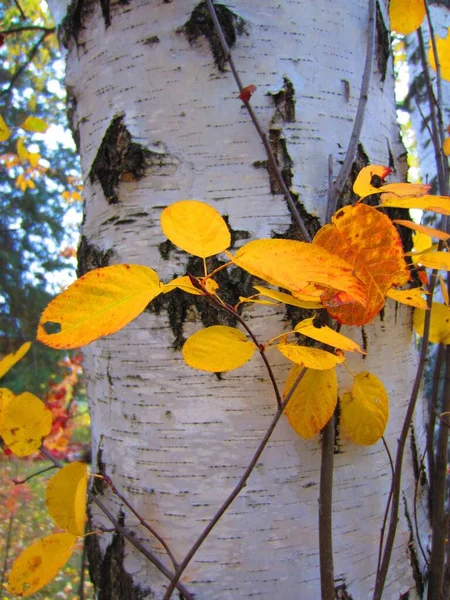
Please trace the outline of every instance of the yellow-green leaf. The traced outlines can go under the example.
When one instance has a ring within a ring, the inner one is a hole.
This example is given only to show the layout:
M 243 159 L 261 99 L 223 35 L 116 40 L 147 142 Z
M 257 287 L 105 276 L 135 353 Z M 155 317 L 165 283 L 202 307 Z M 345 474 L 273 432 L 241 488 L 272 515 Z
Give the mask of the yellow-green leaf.
M 23 597 L 31 596 L 52 580 L 69 559 L 74 551 L 77 539 L 72 533 L 56 533 L 39 540 L 24 550 L 14 562 L 9 576 L 8 587 L 8 592 Z
M 322 303 L 312 296 L 307 299 L 305 299 L 309 297 L 306 294 L 302 296 L 302 300 L 289 294 L 261 286 L 256 286 L 255 284 L 254 288 L 262 295 L 273 299 L 284 304 L 295 306 L 306 309 L 314 309 L 323 308 Z
M 243 269 L 273 285 L 287 289 L 296 294 L 301 294 L 308 283 L 313 282 L 346 292 L 355 301 L 365 305 L 367 299 L 367 292 L 365 286 L 353 273 L 353 267 L 344 260 L 332 254 L 320 246 L 298 241 L 281 239 L 262 239 L 247 243 L 234 255 L 233 262 Z
M 356 375 L 351 392 L 343 394 L 341 400 L 341 425 L 343 429 L 356 444 L 370 445 L 376 443 L 384 433 L 389 414 L 388 396 L 385 387 L 379 378 L 369 372 L 363 372 Z
M 420 26 L 426 14 L 424 0 L 390 0 L 389 11 L 391 25 L 391 29 L 400 34 L 407 35 L 417 30 Z
M 75 535 L 83 537 L 84 533 L 86 510 L 87 474 L 86 464 L 81 462 L 73 462 L 66 465 L 62 468 L 49 480 L 46 490 L 46 505 L 57 526 Z
M 14 397 L 5 407 L 3 413 L 3 422 L 1 433 L 5 444 L 17 456 L 27 456 L 33 453 L 40 448 L 43 437 L 49 434 L 52 426 L 52 413 L 39 398 L 28 392 L 26 392 Z
M 328 370 L 345 361 L 345 357 L 341 355 L 336 355 L 320 349 L 292 344 L 278 344 L 276 347 L 287 359 L 297 364 L 311 369 L 322 370 Z
M 436 251 L 434 252 L 427 252 L 420 255 L 415 262 L 419 263 L 425 267 L 433 269 L 450 271 L 450 252 Z
M 295 331 L 300 334 L 328 345 L 345 351 L 356 352 L 363 354 L 365 353 L 358 344 L 349 338 L 335 331 L 326 325 L 316 326 L 314 324 L 314 317 L 302 321 L 295 326 Z
M 45 133 L 49 126 L 44 120 L 38 117 L 28 116 L 24 121 L 21 126 L 21 128 L 27 131 L 37 133 Z
M 305 374 L 295 390 L 287 406 L 285 413 L 293 429 L 303 438 L 307 439 L 311 438 L 325 426 L 331 417 L 335 409 L 337 401 L 337 378 L 335 369 L 322 371 L 307 369 Z M 294 365 L 289 374 L 284 389 L 284 397 L 288 393 L 303 368 Z
M 31 347 L 31 342 L 24 342 L 16 352 L 6 355 L 0 362 L 0 378 L 4 376 L 16 363 L 22 359 Z
M 0 388 L 0 437 L 2 433 L 3 424 L 4 420 L 4 411 L 7 405 L 15 398 L 15 394 L 10 390 L 6 388 Z
M 398 290 L 392 287 L 387 293 L 387 297 L 391 298 L 397 302 L 407 305 L 420 308 L 427 311 L 427 302 L 423 297 L 424 291 L 422 288 L 418 287 L 405 290 Z
M 381 194 L 381 207 L 391 208 L 421 209 L 446 215 L 450 215 L 450 197 L 444 196 L 439 196 L 425 195 L 421 197 L 400 197 L 391 193 Z
M 248 340 L 244 333 L 235 328 L 219 325 L 209 327 L 201 330 L 190 336 L 183 346 L 182 352 L 185 362 L 190 366 L 197 369 L 213 372 L 221 372 L 235 369 L 246 363 L 252 356 L 256 347 L 252 342 Z
M 73 283 L 47 306 L 42 315 L 38 326 L 37 339 L 52 348 L 74 348 L 86 345 L 103 336 L 117 332 L 135 318 L 144 310 L 148 303 L 161 293 L 163 285 L 159 280 L 157 273 L 149 267 L 132 264 L 119 264 L 91 271 Z M 57 331 L 51 333 L 52 328 Z
M 430 323 L 429 341 L 435 343 L 450 344 L 450 306 L 439 303 L 432 303 Z M 424 332 L 425 311 L 420 309 L 414 309 L 413 324 L 416 331 L 422 337 Z
M 439 61 L 440 71 L 441 77 L 445 80 L 450 80 L 450 37 L 449 33 L 450 29 L 449 27 L 445 38 L 436 37 L 436 44 Z M 430 44 L 428 54 L 428 58 L 430 65 L 435 72 L 436 70 L 436 62 L 434 54 L 433 46 L 430 39 Z
M 11 132 L 9 128 L 1 115 L 0 116 L 0 142 L 3 142 L 9 139 Z
M 218 254 L 229 248 L 231 241 L 230 232 L 224 220 L 215 208 L 203 202 L 195 200 L 183 200 L 169 206 L 161 213 L 161 227 L 166 237 L 177 246 L 190 254 L 203 258 Z

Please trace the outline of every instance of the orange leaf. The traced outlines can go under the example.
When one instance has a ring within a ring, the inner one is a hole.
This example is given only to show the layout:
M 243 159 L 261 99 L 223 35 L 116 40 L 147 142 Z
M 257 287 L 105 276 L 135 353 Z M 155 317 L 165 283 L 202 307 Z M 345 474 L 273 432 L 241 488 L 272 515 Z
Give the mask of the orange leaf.
M 244 103 L 248 103 L 252 95 L 256 90 L 256 86 L 255 86 L 251 84 L 243 88 L 242 89 L 239 95 L 239 97 Z
M 424 0 L 390 0 L 389 12 L 391 24 L 391 29 L 402 35 L 407 35 L 417 30 L 420 26 L 426 14 Z
M 440 230 L 430 227 L 418 224 L 412 221 L 402 220 L 393 220 L 394 223 L 411 229 L 425 234 L 432 237 L 445 241 L 450 238 L 450 234 Z
M 377 315 L 384 305 L 386 293 L 394 285 L 402 285 L 409 280 L 409 273 L 403 255 L 403 251 L 399 235 L 389 218 L 370 206 L 359 204 L 353 206 L 348 206 L 338 211 L 332 218 L 332 223 L 321 228 L 313 240 L 313 245 L 318 245 L 344 259 L 353 266 L 355 275 L 364 283 L 368 291 L 368 301 L 366 307 L 355 303 L 336 307 L 331 301 L 325 302 L 328 312 L 341 323 L 352 325 L 363 325 L 369 322 Z
M 419 209 L 439 213 L 439 214 L 450 215 L 450 197 L 446 196 L 441 196 L 425 195 L 421 197 L 399 197 L 397 194 L 387 193 L 383 195 L 382 193 L 380 206 L 389 208 L 393 207 L 411 209 Z

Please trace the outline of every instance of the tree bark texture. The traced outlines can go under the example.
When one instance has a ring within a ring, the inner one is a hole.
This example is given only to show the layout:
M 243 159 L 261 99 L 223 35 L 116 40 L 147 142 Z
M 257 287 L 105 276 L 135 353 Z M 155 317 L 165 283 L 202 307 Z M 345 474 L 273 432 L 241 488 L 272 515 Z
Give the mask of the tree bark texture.
M 247 114 L 207 18 L 205 4 L 192 0 L 136 0 L 130 3 L 86 0 L 72 4 L 61 29 L 67 49 L 67 81 L 73 126 L 80 150 L 86 198 L 83 238 L 79 253 L 80 273 L 106 264 L 137 263 L 153 267 L 165 282 L 187 271 L 201 275 L 200 264 L 166 241 L 158 224 L 162 209 L 180 199 L 205 199 L 227 218 L 233 234 L 233 252 L 249 239 L 297 234 L 273 173 L 268 172 L 265 151 Z M 205 325 L 229 321 L 201 299 L 175 292 L 153 302 L 141 316 L 120 332 L 83 349 L 93 433 L 93 470 L 103 470 L 143 516 L 165 537 L 180 561 L 241 476 L 277 407 L 262 361 L 256 356 L 244 368 L 218 376 L 193 370 L 184 364 L 180 348 L 185 338 Z M 268 136 L 285 179 L 312 234 L 324 221 L 328 185 L 328 156 L 332 154 L 336 175 L 345 155 L 358 102 L 367 43 L 368 3 L 362 0 L 237 0 L 218 6 L 237 67 L 245 84 L 258 87 L 251 101 Z M 182 579 L 199 600 L 244 600 L 249 598 L 295 600 L 320 598 L 318 535 L 318 484 L 320 468 L 320 440 L 301 441 L 283 418 L 244 490 L 201 548 Z M 359 448 L 343 438 L 337 425 L 333 510 L 336 595 L 341 598 L 369 599 L 375 580 L 380 529 L 391 480 L 389 462 L 382 444 Z M 409 309 L 389 304 L 381 316 L 352 335 L 367 348 L 368 358 L 348 361 L 355 372 L 369 370 L 382 379 L 390 395 L 391 411 L 386 438 L 393 453 L 416 367 Z M 395 114 L 385 3 L 378 8 L 377 47 L 365 120 L 353 174 L 369 162 L 392 165 L 401 179 L 405 173 Z M 92 571 L 100 599 L 162 598 L 168 581 L 116 534 L 104 534 L 91 540 Z M 385 598 L 420 597 L 420 573 L 411 533 L 412 498 L 415 480 L 412 453 L 406 459 L 403 481 L 404 500 Z M 269 307 L 248 307 L 243 314 L 262 341 L 291 327 L 302 315 Z M 108 490 L 98 491 L 113 513 L 169 565 L 163 551 Z M 218 280 L 225 298 L 232 303 L 253 292 L 248 275 L 234 270 Z M 274 351 L 270 357 L 281 386 L 290 365 Z M 106 518 L 92 505 L 92 528 L 109 527 Z M 353 201 L 349 186 L 342 202 Z M 342 385 L 349 384 L 349 375 L 342 374 Z

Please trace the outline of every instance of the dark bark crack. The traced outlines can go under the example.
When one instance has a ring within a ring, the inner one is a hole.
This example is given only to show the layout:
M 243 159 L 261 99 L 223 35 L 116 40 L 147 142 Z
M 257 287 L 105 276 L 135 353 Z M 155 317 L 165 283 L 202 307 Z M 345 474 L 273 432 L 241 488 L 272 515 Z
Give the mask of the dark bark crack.
M 78 260 L 77 275 L 79 277 L 94 269 L 105 267 L 109 265 L 111 260 L 115 255 L 114 251 L 110 249 L 106 250 L 102 250 L 88 242 L 86 237 L 82 235 L 78 249 L 77 256 Z

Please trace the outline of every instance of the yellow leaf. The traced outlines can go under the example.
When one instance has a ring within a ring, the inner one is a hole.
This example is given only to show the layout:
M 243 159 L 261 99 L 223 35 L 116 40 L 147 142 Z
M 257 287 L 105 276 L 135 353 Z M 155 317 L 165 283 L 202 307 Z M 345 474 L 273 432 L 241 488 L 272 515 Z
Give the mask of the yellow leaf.
M 4 419 L 3 415 L 6 407 L 15 397 L 15 394 L 10 390 L 6 388 L 0 388 L 0 436 L 2 431 Z
M 1 432 L 5 445 L 17 456 L 27 456 L 33 453 L 40 448 L 43 437 L 49 434 L 52 426 L 52 413 L 39 398 L 28 392 L 25 392 L 14 397 L 6 406 L 3 412 L 3 424 Z
M 295 331 L 300 334 L 328 345 L 345 351 L 358 352 L 362 354 L 366 354 L 357 343 L 345 336 L 335 331 L 326 325 L 316 326 L 314 324 L 314 317 L 302 321 L 295 326 Z
M 39 153 L 29 153 L 28 158 L 29 164 L 30 162 L 31 167 L 36 167 L 40 164 L 39 163 L 41 156 Z
M 439 303 L 432 303 L 431 313 L 429 339 L 430 343 L 435 343 L 450 344 L 450 306 Z M 425 316 L 425 311 L 420 309 L 414 309 L 413 322 L 414 328 L 419 335 L 423 337 Z
M 165 208 L 161 215 L 161 227 L 166 237 L 177 246 L 192 255 L 204 258 L 221 253 L 231 245 L 231 238 L 229 230 L 224 220 L 215 208 L 203 202 L 195 200 L 184 200 L 175 203 Z
M 428 236 L 445 241 L 450 238 L 450 234 L 440 230 L 430 227 L 418 224 L 412 221 L 401 220 L 393 220 L 394 223 L 399 225 L 404 226 L 415 231 L 423 233 Z
M 450 42 L 449 29 L 448 27 L 446 38 L 441 38 L 436 36 L 436 44 L 438 56 L 439 57 L 440 73 L 441 77 L 445 80 L 450 80 Z M 430 46 L 428 52 L 428 58 L 431 68 L 436 72 L 436 63 L 432 44 L 430 39 Z
M 449 156 L 450 154 L 450 138 L 448 137 L 444 139 L 442 147 L 443 151 L 446 156 Z
M 407 35 L 417 30 L 420 26 L 426 14 L 424 0 L 390 0 L 389 11 L 391 25 L 391 29 L 400 34 Z
M 287 289 L 295 294 L 301 294 L 308 283 L 313 282 L 347 292 L 354 301 L 365 304 L 367 300 L 367 293 L 364 285 L 353 273 L 353 269 L 350 264 L 317 245 L 297 241 L 281 239 L 262 239 L 247 243 L 234 255 L 233 262 L 243 269 L 273 285 Z
M 22 124 L 21 128 L 27 131 L 37 133 L 45 133 L 49 126 L 44 120 L 38 117 L 28 116 Z
M 388 193 L 383 195 L 382 193 L 380 207 L 391 208 L 391 207 L 411 209 L 419 209 L 439 213 L 439 214 L 450 215 L 450 197 L 446 196 L 439 196 L 425 195 L 421 197 L 399 197 L 394 194 Z
M 345 361 L 345 357 L 341 355 L 336 355 L 320 349 L 292 344 L 278 344 L 276 347 L 287 359 L 297 364 L 311 369 L 322 370 L 328 370 Z
M 393 288 L 387 291 L 387 296 L 397 302 L 407 305 L 420 308 L 427 311 L 427 302 L 423 297 L 424 291 L 422 288 L 418 287 L 405 290 L 400 290 Z
M 441 293 L 443 298 L 446 305 L 450 304 L 449 298 L 449 294 L 447 285 L 445 279 L 440 275 L 439 277 Z
M 25 146 L 24 138 L 23 137 L 18 139 L 16 149 L 17 147 L 17 154 L 20 160 L 28 160 L 28 158 L 29 154 L 30 154 Z
M 195 295 L 205 295 L 201 290 L 194 286 L 189 276 L 182 276 L 174 279 L 168 283 L 164 285 L 162 289 L 162 293 L 167 293 L 177 288 L 188 293 Z M 214 294 L 219 287 L 216 281 L 209 277 L 206 281 L 206 289 L 209 293 Z
M 379 378 L 368 372 L 363 372 L 356 375 L 353 386 L 352 391 L 344 394 L 341 399 L 341 425 L 343 429 L 356 444 L 370 445 L 376 443 L 384 433 L 389 414 L 388 396 L 385 387 Z
M 391 168 L 380 165 L 369 165 L 361 169 L 353 185 L 353 192 L 361 198 L 364 198 L 369 195 L 380 193 L 380 188 L 372 185 L 372 180 L 374 176 L 378 177 L 382 181 L 392 172 Z
M 161 293 L 162 287 L 157 274 L 149 267 L 131 264 L 119 264 L 91 271 L 72 284 L 61 294 L 51 301 L 42 314 L 38 328 L 37 339 L 52 348 L 76 348 L 87 344 L 103 336 L 117 332 L 142 312 L 150 301 Z M 46 332 L 52 327 L 57 330 L 54 334 Z
M 27 597 L 33 594 L 52 580 L 66 563 L 74 551 L 77 539 L 72 533 L 56 533 L 39 540 L 24 550 L 14 562 L 10 574 L 8 584 L 8 592 L 23 597 Z
M 86 505 L 87 479 L 87 471 L 86 464 L 81 462 L 73 462 L 66 465 L 62 468 L 49 480 L 46 490 L 46 505 L 57 526 L 77 536 L 84 536 Z
M 323 371 L 308 369 L 295 390 L 285 410 L 286 415 L 290 424 L 297 434 L 306 439 L 311 438 L 325 426 L 333 414 L 337 403 L 337 378 L 335 369 Z M 296 365 L 290 371 L 284 389 L 283 395 L 286 396 L 303 368 Z
M 182 350 L 183 358 L 188 365 L 194 368 L 211 372 L 222 372 L 235 369 L 245 364 L 252 356 L 256 346 L 240 331 L 231 327 L 218 325 L 220 326 L 212 326 L 199 331 L 192 335 L 185 343 Z
M 256 298 L 249 298 L 240 296 L 239 298 L 239 302 L 242 303 L 251 303 L 263 305 L 268 306 L 280 306 L 280 303 L 275 301 L 263 300 Z
M 22 359 L 31 347 L 31 342 L 24 342 L 16 352 L 6 355 L 0 362 L 0 378 L 4 376 L 18 361 Z
M 450 271 L 450 253 L 441 251 L 437 251 L 435 252 L 430 252 L 424 253 L 419 256 L 415 262 L 417 262 L 425 267 L 433 269 Z
M 312 296 L 308 297 L 305 293 L 302 298 L 294 297 L 292 295 L 261 286 L 256 286 L 255 284 L 254 288 L 262 295 L 273 299 L 284 304 L 295 306 L 306 309 L 314 309 L 323 308 L 322 303 L 317 298 Z
M 0 116 L 0 142 L 3 142 L 9 139 L 11 132 L 9 128 L 1 115 Z

